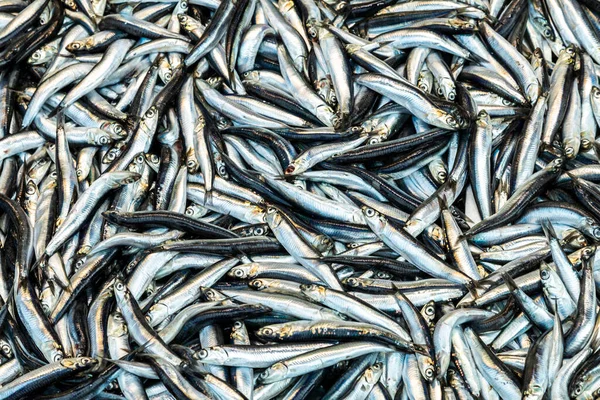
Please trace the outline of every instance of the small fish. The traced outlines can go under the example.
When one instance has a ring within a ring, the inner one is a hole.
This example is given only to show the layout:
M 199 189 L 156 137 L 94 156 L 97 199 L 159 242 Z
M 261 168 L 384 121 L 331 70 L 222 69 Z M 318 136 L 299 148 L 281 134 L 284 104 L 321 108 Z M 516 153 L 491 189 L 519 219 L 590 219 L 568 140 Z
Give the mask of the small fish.
M 128 0 L 0 0 L 0 399 L 344 399 L 351 400 L 426 399 L 594 399 L 600 392 L 600 322 L 597 297 L 600 230 L 600 90 L 600 6 L 591 0 L 276 0 L 166 0 L 141 4 Z

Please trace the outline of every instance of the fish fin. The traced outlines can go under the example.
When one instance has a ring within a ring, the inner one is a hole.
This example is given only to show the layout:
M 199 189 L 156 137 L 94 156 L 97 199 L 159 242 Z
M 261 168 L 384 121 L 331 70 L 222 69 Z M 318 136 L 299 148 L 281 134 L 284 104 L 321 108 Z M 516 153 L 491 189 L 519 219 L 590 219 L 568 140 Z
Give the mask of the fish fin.
M 502 276 L 511 293 L 514 291 L 519 290 L 518 286 L 514 280 L 509 274 L 505 273 L 503 273 Z
M 494 282 L 492 282 L 486 279 L 487 278 L 481 278 L 483 279 L 476 280 L 472 280 L 471 283 L 472 284 L 474 289 L 487 291 Z M 476 297 L 474 298 L 479 298 L 479 293 L 478 291 Z
M 441 210 L 449 210 L 449 205 L 447 195 L 444 194 L 442 195 L 437 196 L 438 201 L 440 205 Z
M 544 233 L 548 241 L 552 239 L 557 239 L 557 236 L 553 226 L 550 220 L 549 219 L 545 219 L 541 221 L 541 225 Z
M 64 107 L 62 101 L 58 106 L 51 111 L 47 116 L 49 118 L 53 118 L 58 115 L 57 114 L 62 113 Z
M 412 345 L 412 349 L 414 352 L 415 353 L 425 356 L 430 356 L 430 354 L 427 350 L 427 347 L 423 345 L 418 345 L 420 344 L 413 343 Z
M 472 238 L 475 234 L 476 233 L 472 233 L 472 227 L 469 231 L 462 233 L 463 234 L 459 236 L 460 241 L 461 240 L 468 240 Z
M 478 281 L 471 279 L 465 286 L 468 291 L 474 298 L 478 298 L 479 294 L 478 289 L 484 289 L 484 287 L 479 286 L 479 281 Z

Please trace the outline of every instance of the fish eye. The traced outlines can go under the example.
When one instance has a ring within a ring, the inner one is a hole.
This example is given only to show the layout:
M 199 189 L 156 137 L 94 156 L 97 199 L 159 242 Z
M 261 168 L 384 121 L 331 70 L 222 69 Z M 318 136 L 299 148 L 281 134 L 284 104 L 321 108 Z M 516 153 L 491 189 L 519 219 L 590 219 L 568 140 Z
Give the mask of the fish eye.
M 146 111 L 145 115 L 147 118 L 151 118 L 155 116 L 155 111 L 154 107 L 152 107 Z
M 270 336 L 271 335 L 274 333 L 272 329 L 273 328 L 264 328 L 261 330 L 261 334 Z
M 375 216 L 376 212 L 371 208 L 366 208 L 365 213 L 365 214 L 367 217 L 371 217 Z
M 233 272 L 235 277 L 242 278 L 246 275 L 242 269 L 235 269 Z
M 434 373 L 433 368 L 428 368 L 425 370 L 425 374 L 427 378 L 429 378 L 433 377 Z
M 271 214 L 276 212 L 277 211 L 275 207 L 269 207 L 268 206 L 267 213 Z
M 457 122 L 455 118 L 452 116 L 448 116 L 446 119 L 446 121 L 450 126 L 455 127 L 457 126 Z
M 200 359 L 201 358 L 206 358 L 208 355 L 208 351 L 206 349 L 202 349 L 197 353 Z
M 291 164 L 286 168 L 285 172 L 286 174 L 290 174 L 294 172 L 296 168 L 295 167 L 293 164 Z
M 346 284 L 349 286 L 350 286 L 354 287 L 358 285 L 358 282 L 356 278 L 352 277 L 351 277 L 346 280 Z
M 186 164 L 187 168 L 191 170 L 196 168 L 196 162 L 192 160 L 188 160 Z
M 264 235 L 265 231 L 262 227 L 259 227 L 254 230 L 254 234 L 257 236 L 261 236 Z
M 450 92 L 448 95 L 448 100 L 453 101 L 455 100 L 455 94 L 454 92 Z
M 339 127 L 341 124 L 341 120 L 338 116 L 334 116 L 331 121 L 334 127 Z M 338 154 L 337 154 L 333 157 L 338 156 Z
M 62 353 L 59 352 L 57 353 L 53 356 L 53 362 L 57 362 L 61 361 L 64 357 L 62 354 Z
M 588 225 L 595 225 L 595 223 L 594 219 L 590 218 L 585 218 L 585 223 Z
M 269 372 L 270 371 L 266 370 L 262 372 L 259 376 L 260 379 L 264 379 L 263 380 L 268 378 L 269 376 Z
M 121 282 L 119 282 L 121 281 L 117 282 L 115 286 L 116 290 L 121 291 L 123 291 L 125 289 L 125 285 Z
M 258 289 L 262 287 L 262 282 L 259 280 L 252 280 L 249 285 L 254 288 Z
M 555 159 L 555 165 L 559 167 L 562 166 L 563 162 L 563 159 L 562 158 L 559 158 Z
M 550 276 L 549 272 L 545 269 L 541 271 L 540 275 L 543 280 L 545 280 L 549 278 Z

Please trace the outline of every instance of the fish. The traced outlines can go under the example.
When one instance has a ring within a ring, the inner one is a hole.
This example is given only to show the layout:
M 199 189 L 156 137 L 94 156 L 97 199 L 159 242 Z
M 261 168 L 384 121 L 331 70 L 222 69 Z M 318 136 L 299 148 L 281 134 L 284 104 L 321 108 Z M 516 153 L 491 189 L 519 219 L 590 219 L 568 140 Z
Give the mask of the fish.
M 129 0 L 0 0 L 0 399 L 294 400 L 594 399 L 600 391 L 600 323 L 597 292 L 600 285 L 600 98 L 600 7 L 592 0 L 170 0 L 142 3 Z

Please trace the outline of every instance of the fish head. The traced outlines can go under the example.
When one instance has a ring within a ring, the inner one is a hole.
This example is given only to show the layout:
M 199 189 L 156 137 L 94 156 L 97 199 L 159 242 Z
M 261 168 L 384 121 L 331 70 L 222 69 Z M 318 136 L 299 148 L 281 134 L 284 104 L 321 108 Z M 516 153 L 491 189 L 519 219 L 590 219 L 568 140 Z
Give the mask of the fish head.
M 251 281 L 250 281 L 248 285 L 252 288 L 259 291 L 263 290 L 268 288 L 268 284 L 266 284 L 263 280 L 259 279 L 255 279 Z
M 66 46 L 66 49 L 70 52 L 76 52 L 84 48 L 86 46 L 85 45 L 84 41 L 73 41 Z
M 252 277 L 256 274 L 256 270 L 258 265 L 257 263 L 246 264 L 237 266 L 228 272 L 228 275 L 240 279 L 247 279 Z
M 43 342 L 41 346 L 42 353 L 48 357 L 50 362 L 57 362 L 64 361 L 65 355 L 61 345 L 55 342 Z
M 461 125 L 453 114 L 441 109 L 441 108 L 436 107 L 426 115 L 425 121 L 431 125 L 446 129 L 453 130 L 457 130 L 461 129 Z
M 113 140 L 110 134 L 102 129 L 96 128 L 88 128 L 86 131 L 86 135 L 93 141 L 95 145 L 100 146 L 105 146 L 111 144 Z
M 370 227 L 376 232 L 384 227 L 386 220 L 384 216 L 372 208 L 365 206 L 361 206 L 361 210 L 365 220 Z
M 417 357 L 422 358 L 422 362 L 418 363 L 419 369 L 422 375 L 428 382 L 432 382 L 435 377 L 435 364 L 432 358 L 428 356 L 420 355 Z
M 169 315 L 169 311 L 168 307 L 164 304 L 159 302 L 152 305 L 146 314 L 145 317 L 148 323 L 152 326 L 156 326 L 165 319 Z
M 101 126 L 100 128 L 105 131 L 109 133 L 113 139 L 117 139 L 126 137 L 127 133 L 126 131 L 121 124 L 117 122 L 112 121 L 110 122 L 104 122 Z
M 270 340 L 274 340 L 282 336 L 279 328 L 276 326 L 267 326 L 261 328 L 256 331 L 256 335 L 261 338 L 263 339 Z
M 124 336 L 128 336 L 129 332 L 125 320 L 120 312 L 114 312 L 110 317 L 108 321 L 107 328 L 107 336 L 115 338 Z
M 114 188 L 117 188 L 123 185 L 131 184 L 131 183 L 135 182 L 140 179 L 141 175 L 137 173 L 128 171 L 117 171 L 112 173 L 111 173 L 109 185 Z
M 194 359 L 204 363 L 213 364 L 223 365 L 229 357 L 228 353 L 222 348 L 218 347 L 212 347 L 208 348 L 204 348 L 194 353 L 193 357 Z
M 260 72 L 255 70 L 250 70 L 252 71 L 247 71 L 243 73 L 243 80 L 245 81 L 258 82 L 260 79 Z
M 273 230 L 279 226 L 283 221 L 283 216 L 282 218 L 281 212 L 278 208 L 272 205 L 267 205 L 265 215 L 265 221 L 269 226 L 270 229 Z
M 309 299 L 320 303 L 324 302 L 327 296 L 327 287 L 315 284 L 303 284 L 299 286 L 303 295 Z
M 288 369 L 286 365 L 282 362 L 278 362 L 270 367 L 264 371 L 259 375 L 259 380 L 263 383 L 270 383 L 279 381 L 285 379 L 288 373 Z
M 580 138 L 568 138 L 563 141 L 563 147 L 566 159 L 572 159 L 576 157 L 579 152 L 579 147 L 580 149 L 581 142 Z
M 114 285 L 114 289 L 115 295 L 117 299 L 128 299 L 128 298 L 131 294 L 126 284 L 122 279 L 116 277 Z
M 550 171 L 553 172 L 559 172 L 561 169 L 564 163 L 564 159 L 562 157 L 558 157 L 547 164 L 545 168 Z
M 60 363 L 65 367 L 74 370 L 79 370 L 86 369 L 98 364 L 99 360 L 95 358 L 89 357 L 77 357 L 75 358 L 63 359 Z
M 291 176 L 301 174 L 301 173 L 306 171 L 308 168 L 306 161 L 304 158 L 300 158 L 293 160 L 286 168 L 284 172 L 286 176 Z

